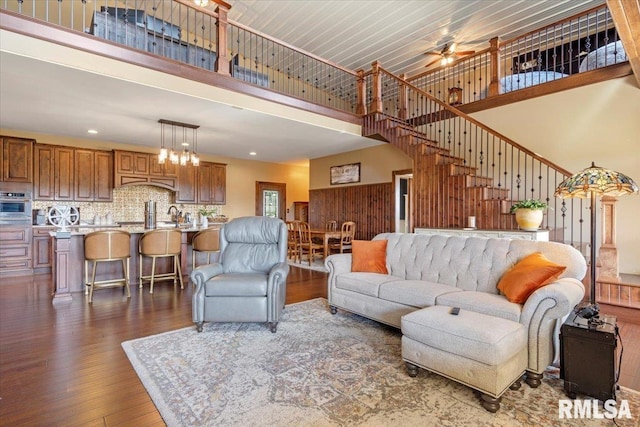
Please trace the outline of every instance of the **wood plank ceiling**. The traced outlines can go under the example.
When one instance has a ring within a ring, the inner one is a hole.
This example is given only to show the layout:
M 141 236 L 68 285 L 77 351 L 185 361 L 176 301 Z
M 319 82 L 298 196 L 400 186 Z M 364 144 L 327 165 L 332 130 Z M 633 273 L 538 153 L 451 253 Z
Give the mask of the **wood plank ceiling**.
M 397 74 L 413 75 L 425 71 L 425 65 L 436 59 L 424 52 L 441 49 L 447 43 L 456 42 L 459 50 L 479 50 L 489 47 L 488 40 L 496 36 L 506 40 L 539 28 L 604 3 L 604 0 L 522 0 L 518 1 L 480 0 L 367 0 L 349 1 L 337 0 L 315 1 L 283 0 L 227 0 L 232 6 L 228 18 L 236 21 L 350 69 L 370 69 L 372 62 L 378 60 L 386 69 Z M 213 1 L 208 8 L 216 9 Z

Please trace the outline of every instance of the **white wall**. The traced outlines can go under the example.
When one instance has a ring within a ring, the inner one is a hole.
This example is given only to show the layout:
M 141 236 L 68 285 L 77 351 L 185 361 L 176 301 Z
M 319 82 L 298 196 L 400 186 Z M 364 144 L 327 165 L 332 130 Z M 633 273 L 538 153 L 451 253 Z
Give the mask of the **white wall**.
M 624 173 L 640 183 L 640 90 L 634 76 L 624 78 L 616 79 L 475 113 L 473 117 L 485 124 L 569 171 L 576 172 L 590 166 L 592 161 L 597 165 Z M 616 207 L 617 234 L 616 241 L 619 254 L 619 269 L 621 273 L 640 274 L 640 226 L 637 219 L 640 214 L 640 195 L 619 197 Z M 598 222 L 602 214 L 598 209 Z

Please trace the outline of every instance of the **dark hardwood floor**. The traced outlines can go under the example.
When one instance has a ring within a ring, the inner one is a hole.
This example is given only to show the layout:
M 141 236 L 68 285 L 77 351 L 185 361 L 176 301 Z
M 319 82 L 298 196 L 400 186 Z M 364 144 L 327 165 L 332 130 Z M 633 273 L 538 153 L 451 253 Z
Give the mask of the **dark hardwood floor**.
M 72 303 L 53 305 L 51 301 L 52 283 L 50 274 L 16 278 L 0 278 L 0 426 L 160 426 L 164 424 L 159 414 L 129 362 L 120 344 L 124 341 L 185 327 L 191 326 L 191 285 L 181 290 L 166 282 L 156 285 L 153 296 L 149 294 L 147 285 L 142 292 L 133 287 L 131 299 L 125 298 L 120 289 L 107 289 L 96 291 L 93 304 L 88 304 L 83 294 L 75 294 Z M 624 344 L 624 354 L 620 384 L 640 391 L 640 323 L 619 322 Z M 293 267 L 288 279 L 287 304 L 327 296 L 326 274 Z

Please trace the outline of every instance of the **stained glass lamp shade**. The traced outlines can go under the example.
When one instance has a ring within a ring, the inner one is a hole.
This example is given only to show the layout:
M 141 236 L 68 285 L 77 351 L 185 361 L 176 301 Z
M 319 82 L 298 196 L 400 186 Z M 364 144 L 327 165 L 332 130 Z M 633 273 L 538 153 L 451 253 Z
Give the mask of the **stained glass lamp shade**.
M 597 315 L 598 311 L 595 294 L 596 272 L 596 265 L 595 261 L 596 253 L 595 245 L 596 227 L 596 196 L 608 195 L 616 197 L 621 195 L 638 193 L 638 187 L 631 178 L 621 173 L 604 168 L 598 167 L 592 162 L 591 166 L 565 179 L 556 189 L 554 195 L 561 198 L 591 198 L 591 217 L 590 268 L 590 304 L 594 313 Z

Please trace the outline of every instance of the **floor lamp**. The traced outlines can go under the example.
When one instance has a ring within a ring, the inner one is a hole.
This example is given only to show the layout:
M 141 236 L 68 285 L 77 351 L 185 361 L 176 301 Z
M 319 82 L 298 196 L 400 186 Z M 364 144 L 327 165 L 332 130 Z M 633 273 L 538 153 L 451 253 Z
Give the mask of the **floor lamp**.
M 627 194 L 633 194 L 638 192 L 638 187 L 632 179 L 621 173 L 595 166 L 593 162 L 591 166 L 565 179 L 556 189 L 554 195 L 561 198 L 591 198 L 591 206 L 590 269 L 590 304 L 581 310 L 581 317 L 589 319 L 598 315 L 599 309 L 596 299 L 596 246 L 596 197 L 604 194 L 616 197 Z

